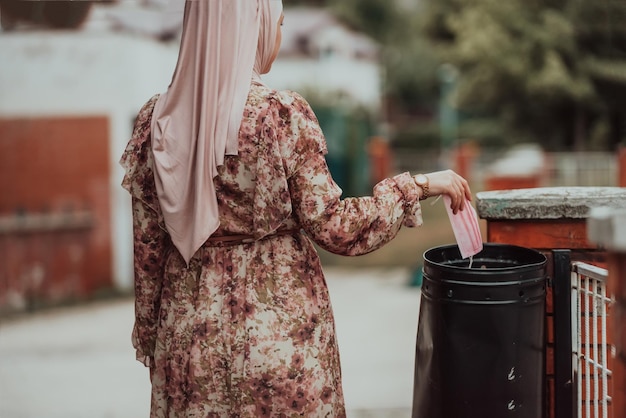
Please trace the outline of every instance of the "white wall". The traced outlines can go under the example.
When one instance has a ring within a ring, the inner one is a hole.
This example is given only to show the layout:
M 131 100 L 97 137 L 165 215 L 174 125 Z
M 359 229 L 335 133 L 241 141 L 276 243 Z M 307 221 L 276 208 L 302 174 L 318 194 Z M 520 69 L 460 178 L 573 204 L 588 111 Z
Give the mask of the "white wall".
M 297 59 L 289 58 L 281 59 L 274 63 L 272 69 L 268 74 L 263 76 L 263 80 L 270 86 L 277 89 L 290 89 L 299 91 L 310 88 L 314 88 L 320 92 L 333 91 L 339 90 L 347 93 L 359 103 L 375 109 L 380 108 L 382 87 L 381 82 L 381 71 L 378 65 L 372 62 L 355 60 L 336 56 L 331 56 L 320 59 Z
M 124 173 L 118 162 L 132 131 L 132 122 L 142 104 L 154 94 L 163 91 L 169 84 L 178 54 L 178 41 L 165 44 L 147 38 L 99 30 L 84 30 L 67 32 L 47 31 L 30 31 L 0 32 L 0 116 L 108 115 L 111 123 L 111 146 L 109 155 L 112 175 L 111 182 L 112 245 L 114 282 L 120 289 L 129 289 L 132 285 L 132 246 L 130 200 L 128 193 L 119 186 Z M 380 99 L 380 69 L 373 63 L 332 56 L 317 60 L 303 60 L 285 59 L 276 62 L 270 74 L 263 77 L 272 88 L 297 90 L 314 87 L 321 92 L 336 89 L 346 91 L 362 104 L 378 107 Z
M 121 290 L 132 287 L 132 242 L 130 200 L 128 193 L 120 187 L 123 171 L 118 162 L 132 131 L 132 122 L 139 109 L 152 95 L 166 89 L 176 62 L 178 43 L 161 44 L 148 39 L 105 32 L 42 32 L 26 32 L 0 33 L 0 116 L 9 116 L 108 115 L 111 125 L 111 146 L 109 154 L 112 175 L 111 182 L 112 245 L 114 282 Z

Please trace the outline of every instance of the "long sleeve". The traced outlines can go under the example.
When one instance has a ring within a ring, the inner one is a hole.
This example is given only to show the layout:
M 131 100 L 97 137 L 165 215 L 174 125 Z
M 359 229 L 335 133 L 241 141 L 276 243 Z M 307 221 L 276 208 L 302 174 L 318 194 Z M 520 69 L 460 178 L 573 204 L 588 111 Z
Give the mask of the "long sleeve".
M 153 164 L 150 141 L 150 121 L 153 108 L 158 96 L 153 96 L 141 109 L 136 119 L 132 136 L 120 161 L 126 172 L 121 185 L 132 195 L 133 242 L 134 248 L 135 323 L 132 333 L 132 342 L 137 352 L 137 359 L 149 367 L 154 354 L 164 268 L 168 249 L 171 248 L 158 202 L 154 185 Z
M 419 189 L 409 173 L 403 173 L 391 178 L 385 179 L 376 185 L 371 196 L 341 199 L 341 190 L 333 180 L 324 157 L 327 149 L 324 136 L 317 120 L 309 106 L 301 97 L 294 95 L 289 117 L 284 117 L 288 125 L 285 131 L 289 135 L 296 136 L 295 145 L 292 149 L 283 151 L 288 155 L 289 188 L 294 212 L 303 228 L 318 245 L 331 252 L 344 255 L 360 255 L 376 250 L 395 237 L 402 226 L 412 227 L 422 225 L 421 210 L 419 199 Z M 281 143 L 290 143 L 284 139 Z
M 132 204 L 133 210 L 134 260 L 135 321 L 132 336 L 132 343 L 136 350 L 137 360 L 150 367 L 154 353 L 157 331 L 162 286 L 168 238 L 166 233 L 159 225 L 156 212 L 139 199 L 133 198 Z
M 292 199 L 298 202 L 295 206 L 296 213 L 302 226 L 315 242 L 327 251 L 343 255 L 361 255 L 376 250 L 394 238 L 402 226 L 421 226 L 421 214 L 419 204 L 419 194 L 410 174 L 405 173 L 383 180 L 374 187 L 373 196 L 340 198 L 342 191 L 332 179 L 322 154 L 312 156 L 291 180 Z

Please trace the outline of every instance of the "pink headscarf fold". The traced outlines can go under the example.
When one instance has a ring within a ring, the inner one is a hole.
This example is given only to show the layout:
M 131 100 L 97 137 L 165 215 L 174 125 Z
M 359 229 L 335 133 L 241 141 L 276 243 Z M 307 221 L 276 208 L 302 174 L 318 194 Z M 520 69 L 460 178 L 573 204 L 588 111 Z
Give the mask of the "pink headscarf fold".
M 224 156 L 238 154 L 238 134 L 255 67 L 255 62 L 264 60 L 270 51 L 257 51 L 261 35 L 277 30 L 271 28 L 269 3 L 282 2 L 275 0 L 186 0 L 183 29 L 178 60 L 169 89 L 158 98 L 152 117 L 151 134 L 155 165 L 154 169 L 156 188 L 165 223 L 173 243 L 188 264 L 193 255 L 219 226 L 218 204 L 213 179 L 218 173 L 217 168 L 224 164 Z M 264 56 L 258 59 L 259 52 Z
M 278 32 L 278 23 L 283 11 L 283 7 L 282 0 L 261 1 L 260 25 L 261 29 L 259 35 L 257 50 L 254 67 L 254 81 L 261 83 L 260 76 L 269 68 L 276 44 L 276 40 Z

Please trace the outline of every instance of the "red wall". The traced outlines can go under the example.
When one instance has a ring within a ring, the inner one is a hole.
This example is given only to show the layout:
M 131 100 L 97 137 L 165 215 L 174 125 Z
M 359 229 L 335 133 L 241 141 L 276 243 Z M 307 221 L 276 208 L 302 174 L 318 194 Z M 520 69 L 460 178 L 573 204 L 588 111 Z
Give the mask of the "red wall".
M 109 136 L 109 125 L 107 117 L 60 117 L 56 118 L 34 118 L 0 119 L 0 311 L 25 308 L 67 300 L 88 298 L 112 286 L 111 271 Z

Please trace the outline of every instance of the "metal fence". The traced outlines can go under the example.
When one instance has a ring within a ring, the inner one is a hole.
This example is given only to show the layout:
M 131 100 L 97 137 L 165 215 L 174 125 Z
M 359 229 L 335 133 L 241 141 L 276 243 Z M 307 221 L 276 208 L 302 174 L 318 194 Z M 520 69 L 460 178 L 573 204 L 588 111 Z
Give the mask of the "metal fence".
M 617 173 L 618 167 L 617 154 L 608 152 L 566 152 L 562 153 L 546 153 L 548 163 L 547 171 L 549 182 L 551 187 L 574 186 L 616 186 L 618 178 Z
M 610 351 L 610 343 L 607 328 L 607 318 L 612 299 L 607 295 L 606 284 L 608 273 L 606 269 L 581 262 L 573 262 L 571 266 L 572 318 L 572 363 L 575 388 L 576 417 L 581 418 L 612 418 L 611 398 L 612 388 L 611 384 Z
M 618 186 L 618 162 L 616 153 L 608 152 L 569 152 L 551 153 L 545 152 L 544 170 L 541 174 L 541 186 L 551 187 L 584 186 Z M 455 160 L 452 154 L 441 154 L 435 151 L 419 152 L 409 149 L 396 149 L 394 153 L 394 171 L 399 172 L 407 171 L 418 172 L 427 172 L 448 168 L 457 169 Z M 469 180 L 474 184 L 481 185 L 485 183 L 485 178 L 488 174 L 491 166 L 503 157 L 503 151 L 497 151 L 486 149 L 480 152 L 470 166 Z

